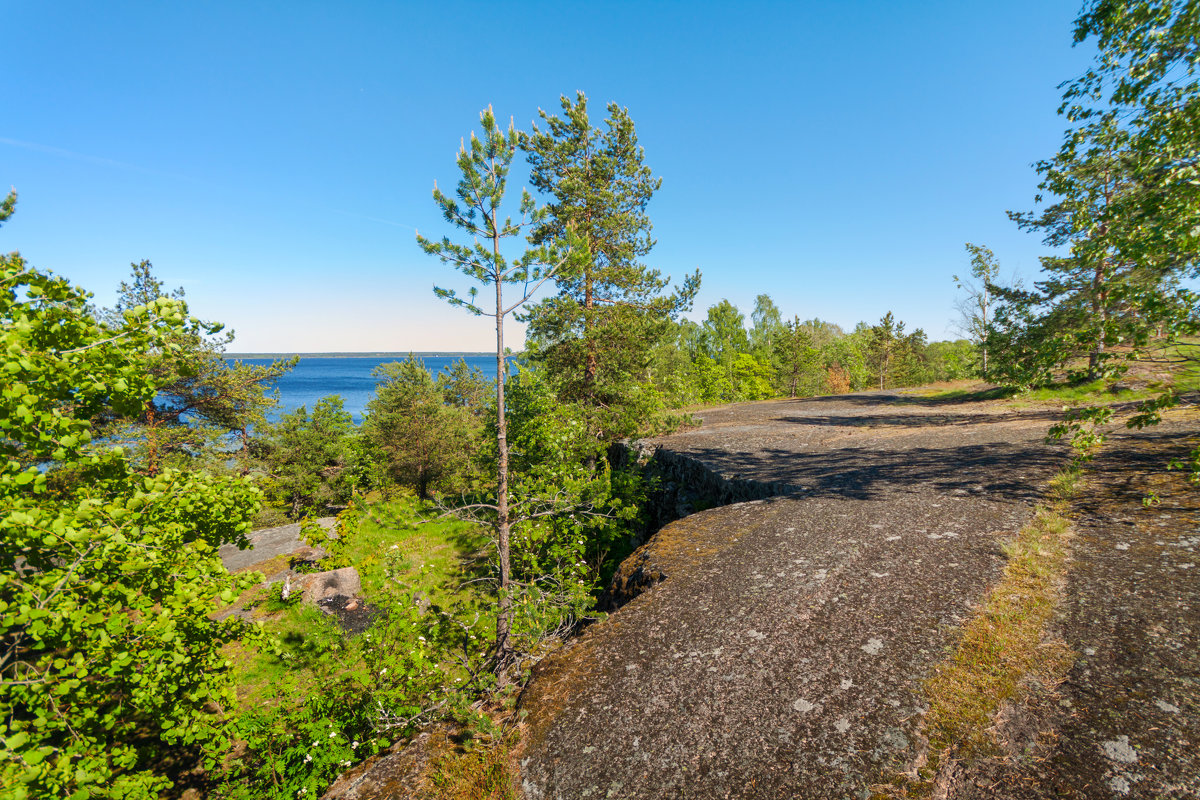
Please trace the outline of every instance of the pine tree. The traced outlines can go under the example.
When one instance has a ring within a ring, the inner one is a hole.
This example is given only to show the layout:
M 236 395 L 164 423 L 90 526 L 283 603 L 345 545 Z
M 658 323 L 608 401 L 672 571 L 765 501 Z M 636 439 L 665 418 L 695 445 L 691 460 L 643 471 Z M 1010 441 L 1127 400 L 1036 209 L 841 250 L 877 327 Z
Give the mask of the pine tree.
M 653 346 L 672 332 L 669 321 L 690 305 L 699 285 L 699 272 L 687 277 L 679 288 L 668 291 L 669 279 L 641 262 L 654 245 L 646 207 L 661 184 L 645 163 L 628 110 L 610 103 L 604 131 L 591 126 L 586 97 L 580 92 L 574 101 L 562 96 L 562 118 L 540 111 L 545 127 L 522 137 L 534 187 L 549 198 L 546 215 L 534 228 L 532 241 L 543 245 L 575 238 L 573 265 L 554 276 L 558 293 L 526 312 L 531 358 L 543 365 L 557 386 L 560 400 L 580 403 L 588 413 L 592 435 L 602 443 L 632 433 L 649 410 L 639 407 L 639 384 L 645 384 Z
M 233 341 L 233 333 L 224 333 L 222 324 L 188 319 L 163 347 L 152 348 L 141 355 L 143 371 L 153 379 L 158 388 L 156 395 L 135 417 L 107 417 L 101 426 L 104 437 L 130 446 L 139 470 L 153 476 L 166 466 L 195 467 L 199 465 L 222 467 L 232 457 L 242 462 L 241 473 L 247 472 L 252 432 L 266 426 L 266 412 L 276 405 L 271 384 L 298 363 L 298 357 L 277 360 L 266 367 L 230 361 L 224 355 L 226 347 Z M 186 317 L 187 305 L 182 288 L 167 293 L 148 259 L 132 264 L 130 280 L 119 285 L 115 308 L 100 313 L 107 323 L 116 326 L 131 309 L 168 299 L 181 303 Z M 238 450 L 229 450 L 230 439 L 238 442 Z
M 892 311 L 888 311 L 879 323 L 869 329 L 868 359 L 877 375 L 879 389 L 884 389 L 892 373 L 897 354 L 901 347 L 904 336 L 904 323 L 895 321 Z
M 490 316 L 495 320 L 497 374 L 495 383 L 496 403 L 497 481 L 495 503 L 485 505 L 494 514 L 499 566 L 499 591 L 496 637 L 496 671 L 503 676 L 512 661 L 512 614 L 510 546 L 511 527 L 508 466 L 509 457 L 505 411 L 505 377 L 507 373 L 503 325 L 506 318 L 526 303 L 541 285 L 552 278 L 567 262 L 555 245 L 534 247 L 510 262 L 501 252 L 501 241 L 520 237 L 525 230 L 545 222 L 546 214 L 527 191 L 522 193 L 519 222 L 500 215 L 508 176 L 520 137 L 510 120 L 507 132 L 499 129 L 491 106 L 480 114 L 481 138 L 471 134 L 470 143 L 461 145 L 456 162 L 461 175 L 455 191 L 455 200 L 434 187 L 433 196 L 446 221 L 473 239 L 471 244 L 455 244 L 447 236 L 438 242 L 417 235 L 419 247 L 494 292 L 494 303 L 485 307 L 477 301 L 478 289 L 473 285 L 465 298 L 453 290 L 435 286 L 436 295 L 476 315 Z M 504 300 L 504 285 L 519 285 L 516 299 Z M 556 242 L 569 247 L 574 239 L 568 232 Z
M 814 346 L 808 327 L 796 317 L 790 322 L 785 324 L 781 334 L 776 336 L 773 343 L 774 358 L 777 372 L 777 386 L 787 392 L 790 397 L 797 397 L 801 382 L 806 376 L 815 377 L 820 363 L 820 354 Z

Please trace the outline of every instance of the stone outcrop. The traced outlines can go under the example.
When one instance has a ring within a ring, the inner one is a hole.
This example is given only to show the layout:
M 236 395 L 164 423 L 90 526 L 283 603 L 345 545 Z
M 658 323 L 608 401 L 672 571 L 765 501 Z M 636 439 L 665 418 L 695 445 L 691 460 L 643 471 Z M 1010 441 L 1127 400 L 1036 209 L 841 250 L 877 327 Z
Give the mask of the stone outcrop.
M 449 737 L 452 728 L 445 725 L 439 725 L 422 732 L 412 739 L 395 745 L 388 751 L 368 760 L 340 776 L 322 796 L 320 800 L 396 800 L 413 797 L 422 785 L 422 780 L 431 760 L 448 751 L 453 745 Z
M 1000 545 L 1026 521 L 1039 484 L 1062 458 L 1042 443 L 1048 414 L 1038 411 L 1014 415 L 998 409 L 898 402 L 894 395 L 866 395 L 753 404 L 706 411 L 702 428 L 649 442 L 648 461 L 660 473 L 663 518 L 714 505 L 666 525 L 619 568 L 610 593 L 619 610 L 539 665 L 519 704 L 526 717 L 521 758 L 522 789 L 529 800 L 592 798 L 865 798 L 895 771 L 912 769 L 922 758 L 922 684 L 1005 562 Z

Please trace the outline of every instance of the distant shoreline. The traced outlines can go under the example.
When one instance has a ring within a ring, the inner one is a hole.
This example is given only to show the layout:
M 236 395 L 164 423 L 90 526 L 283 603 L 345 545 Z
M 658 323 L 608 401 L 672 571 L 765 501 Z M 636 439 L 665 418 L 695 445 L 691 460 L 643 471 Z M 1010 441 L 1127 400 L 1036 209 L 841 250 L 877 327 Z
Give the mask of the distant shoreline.
M 454 351 L 376 351 L 354 352 L 293 352 L 284 352 L 224 353 L 224 357 L 228 359 L 244 359 L 289 358 L 293 356 L 329 358 L 407 358 L 410 354 L 419 357 L 495 357 L 494 352 Z M 509 358 L 519 355 L 521 353 L 510 353 Z

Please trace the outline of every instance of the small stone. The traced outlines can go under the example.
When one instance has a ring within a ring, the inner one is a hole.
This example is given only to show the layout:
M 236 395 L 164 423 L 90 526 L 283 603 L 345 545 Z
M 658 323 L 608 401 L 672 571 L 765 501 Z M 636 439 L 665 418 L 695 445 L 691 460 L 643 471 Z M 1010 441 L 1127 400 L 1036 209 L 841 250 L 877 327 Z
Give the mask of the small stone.
M 793 704 L 793 709 L 801 713 L 806 713 L 812 710 L 816 707 L 815 705 L 802 698 L 797 700 Z
M 834 723 L 834 727 L 838 733 L 846 733 L 851 727 L 849 720 L 843 716 Z
M 843 679 L 840 684 L 840 689 L 844 691 L 850 689 L 853 685 L 853 679 Z
M 1115 545 L 1115 549 L 1125 551 L 1129 549 L 1130 545 L 1127 543 L 1122 542 Z
M 1118 775 L 1113 777 L 1109 783 L 1111 789 L 1116 793 L 1120 795 L 1125 795 L 1129 793 L 1131 787 L 1128 781 L 1123 777 Z
M 860 649 L 869 654 L 872 655 L 878 654 L 882 649 L 884 645 L 883 640 L 876 638 L 871 638 L 866 644 L 862 645 Z
M 1156 705 L 1159 709 L 1165 712 L 1174 714 L 1182 711 L 1179 707 L 1162 700 L 1157 700 Z

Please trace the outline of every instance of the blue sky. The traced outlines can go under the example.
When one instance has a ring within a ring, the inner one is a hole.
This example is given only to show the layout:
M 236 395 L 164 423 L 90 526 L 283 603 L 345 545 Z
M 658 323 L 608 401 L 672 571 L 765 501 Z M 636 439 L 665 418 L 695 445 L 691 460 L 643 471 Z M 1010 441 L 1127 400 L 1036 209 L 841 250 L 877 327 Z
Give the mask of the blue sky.
M 435 180 L 453 187 L 455 151 L 488 104 L 523 128 L 564 94 L 587 93 L 597 124 L 608 101 L 629 107 L 649 164 L 664 183 L 649 208 L 658 244 L 647 261 L 676 278 L 699 267 L 704 281 L 693 318 L 724 297 L 749 314 L 757 293 L 768 292 L 787 316 L 822 317 L 847 327 L 891 312 L 935 339 L 953 337 L 954 273 L 967 271 L 966 241 L 992 246 L 1006 273 L 1034 274 L 1043 246 L 1009 222 L 1004 211 L 1030 209 L 1038 182 L 1031 163 L 1054 153 L 1062 135 L 1058 84 L 1082 72 L 1090 51 L 1069 46 L 1079 0 L 756 2 L 355 3 L 277 2 L 47 2 L 0 0 L 7 73 L 1 90 L 0 184 L 16 186 L 19 212 L 0 231 L 0 250 L 19 249 L 33 264 L 67 276 L 107 303 L 133 260 L 150 259 L 168 286 L 184 286 L 194 313 L 236 329 L 238 351 L 487 350 L 493 343 L 486 319 L 471 318 L 433 298 L 432 285 L 466 286 L 414 244 L 414 227 L 431 236 L 447 232 L 429 195 Z M 511 188 L 526 184 L 523 168 L 515 167 Z

